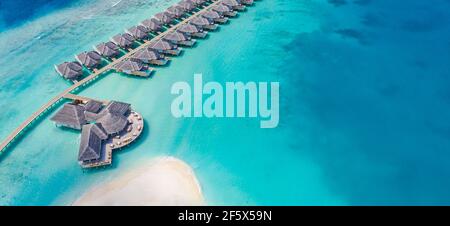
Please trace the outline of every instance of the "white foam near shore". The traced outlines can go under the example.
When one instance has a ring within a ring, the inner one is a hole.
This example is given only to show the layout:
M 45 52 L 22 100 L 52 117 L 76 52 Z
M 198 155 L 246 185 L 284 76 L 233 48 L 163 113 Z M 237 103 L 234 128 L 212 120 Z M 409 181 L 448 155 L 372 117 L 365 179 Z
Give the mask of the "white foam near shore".
M 200 186 L 193 171 L 187 164 L 182 161 L 172 157 L 161 157 L 144 164 L 144 165 L 125 173 L 113 180 L 97 186 L 88 191 L 72 204 L 75 205 L 96 205 L 104 206 L 127 205 L 203 205 L 204 201 Z

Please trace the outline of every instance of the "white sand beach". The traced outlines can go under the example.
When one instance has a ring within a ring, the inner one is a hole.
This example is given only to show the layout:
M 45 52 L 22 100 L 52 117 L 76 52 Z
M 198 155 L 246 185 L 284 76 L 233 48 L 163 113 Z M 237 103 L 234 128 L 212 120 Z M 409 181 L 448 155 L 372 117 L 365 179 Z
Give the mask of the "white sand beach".
M 200 186 L 193 171 L 187 164 L 180 160 L 172 157 L 161 157 L 150 161 L 139 167 L 123 174 L 113 180 L 97 186 L 88 191 L 72 204 L 75 205 L 94 205 L 99 206 L 134 205 L 203 205 L 204 201 Z

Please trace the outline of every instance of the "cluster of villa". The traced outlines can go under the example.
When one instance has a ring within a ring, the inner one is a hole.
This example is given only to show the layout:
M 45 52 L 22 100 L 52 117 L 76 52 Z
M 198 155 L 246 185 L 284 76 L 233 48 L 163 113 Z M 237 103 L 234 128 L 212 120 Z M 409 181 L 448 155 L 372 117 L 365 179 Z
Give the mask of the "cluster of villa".
M 75 56 L 76 61 L 63 63 L 55 66 L 56 71 L 65 78 L 75 83 L 83 76 L 83 68 L 93 72 L 102 67 L 102 60 L 106 60 L 108 63 L 113 62 L 119 57 L 129 52 L 143 44 L 147 44 L 146 48 L 140 49 L 130 57 L 115 64 L 113 68 L 117 71 L 128 74 L 147 77 L 151 74 L 153 70 L 149 65 L 165 65 L 169 59 L 166 55 L 179 55 L 182 50 L 179 46 L 193 46 L 196 42 L 195 38 L 205 38 L 208 33 L 206 30 L 214 30 L 218 27 L 217 24 L 222 24 L 228 22 L 228 17 L 233 17 L 237 15 L 236 11 L 241 11 L 245 9 L 245 5 L 249 5 L 253 4 L 253 0 L 184 0 L 168 8 L 163 12 L 158 13 L 152 17 L 143 21 L 138 25 L 125 30 L 125 33 L 115 35 L 107 42 L 101 43 L 95 46 L 94 50 L 81 53 Z M 184 20 L 192 16 L 214 3 L 212 7 L 187 21 Z M 177 29 L 169 29 L 178 24 Z M 162 33 L 170 30 L 170 31 L 160 37 Z
M 142 117 L 131 109 L 130 104 L 114 101 L 106 103 L 90 99 L 86 101 L 80 100 L 65 104 L 51 119 L 56 125 L 77 130 L 81 130 L 81 138 L 78 157 L 79 164 L 84 168 L 88 168 L 108 165 L 112 163 L 112 151 L 123 147 L 131 143 L 139 137 L 143 130 L 144 123 Z

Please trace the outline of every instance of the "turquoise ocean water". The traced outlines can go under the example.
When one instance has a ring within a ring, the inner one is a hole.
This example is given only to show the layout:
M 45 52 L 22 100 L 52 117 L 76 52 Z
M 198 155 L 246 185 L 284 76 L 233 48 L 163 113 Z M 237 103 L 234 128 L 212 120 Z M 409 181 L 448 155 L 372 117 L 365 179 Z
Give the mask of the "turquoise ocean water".
M 111 179 L 153 157 L 169 155 L 182 159 L 192 166 L 202 186 L 207 203 L 213 205 L 329 205 L 450 204 L 450 184 L 447 179 L 450 175 L 450 93 L 449 88 L 450 30 L 449 1 L 344 0 L 340 1 L 312 0 L 260 0 L 247 11 L 171 62 L 170 67 L 158 69 L 152 79 L 137 79 L 111 73 L 80 93 L 85 96 L 129 102 L 145 117 L 147 130 L 137 143 L 114 156 L 114 166 L 105 170 L 83 172 L 77 164 L 79 133 L 58 129 L 46 118 L 0 159 L 0 205 L 68 205 L 93 185 Z M 172 1 L 133 0 L 120 2 L 116 0 L 81 0 L 63 4 L 56 2 L 44 7 L 23 8 L 22 17 L 13 19 L 4 10 L 0 10 L 0 122 L 2 139 L 38 108 L 69 85 L 54 73 L 53 64 L 72 59 L 74 54 L 86 50 L 176 2 Z M 260 129 L 258 119 L 210 119 L 206 118 L 176 119 L 170 114 L 171 85 L 178 81 L 192 82 L 194 73 L 202 73 L 205 81 L 249 81 L 280 82 L 280 125 L 275 129 Z

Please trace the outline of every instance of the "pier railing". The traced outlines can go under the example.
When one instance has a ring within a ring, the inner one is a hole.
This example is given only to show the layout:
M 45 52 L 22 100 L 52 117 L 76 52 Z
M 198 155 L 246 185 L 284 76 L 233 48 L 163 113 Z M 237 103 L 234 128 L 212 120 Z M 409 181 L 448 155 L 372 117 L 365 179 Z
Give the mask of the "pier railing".
M 88 84 L 92 81 L 96 79 L 101 75 L 110 70 L 118 63 L 123 61 L 133 56 L 136 52 L 149 46 L 152 41 L 156 41 L 161 39 L 167 34 L 176 30 L 180 26 L 187 23 L 194 18 L 198 16 L 202 13 L 210 9 L 215 5 L 219 4 L 219 1 L 214 1 L 209 5 L 180 22 L 174 25 L 168 29 L 154 37 L 150 40 L 146 42 L 138 47 L 130 51 L 121 57 L 111 63 L 100 69 L 68 88 L 45 104 L 34 113 L 25 121 L 18 126 L 12 133 L 8 135 L 6 139 L 1 143 L 0 148 L 0 154 L 1 154 L 16 141 L 23 132 L 32 124 L 37 120 L 42 117 L 60 103 L 66 96 L 70 96 L 73 92 L 77 91 Z

